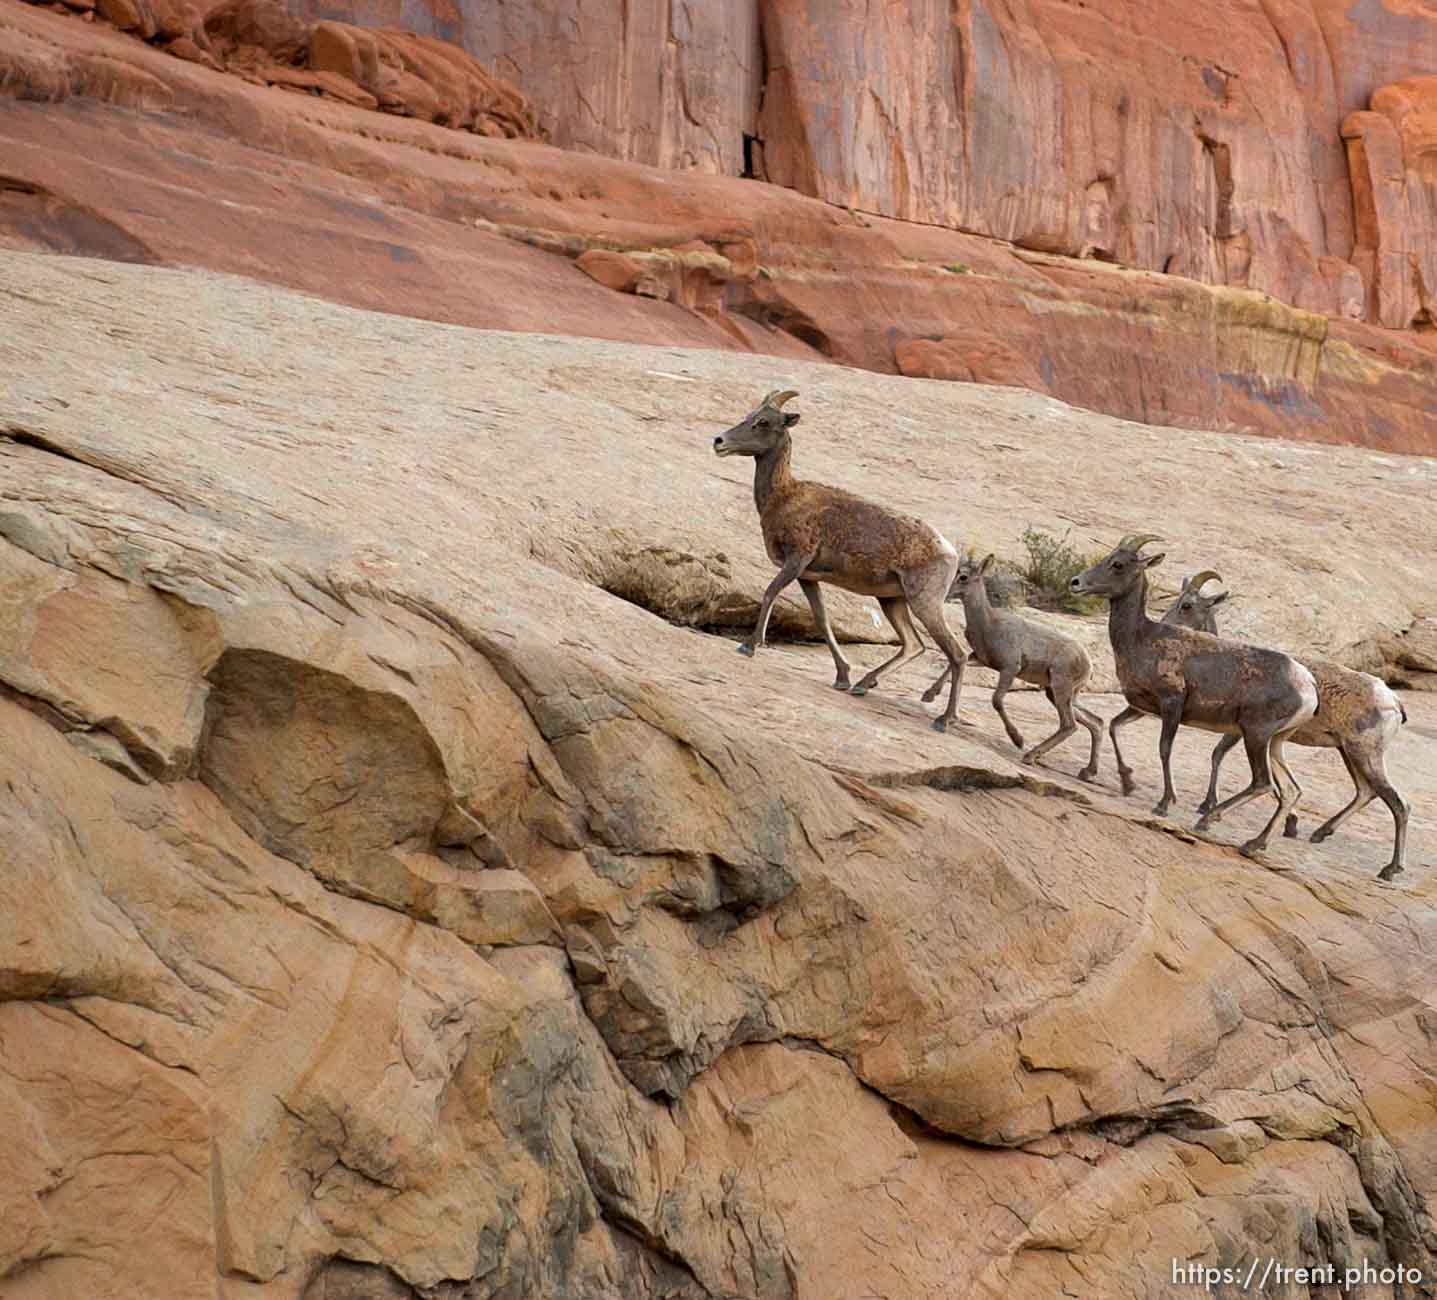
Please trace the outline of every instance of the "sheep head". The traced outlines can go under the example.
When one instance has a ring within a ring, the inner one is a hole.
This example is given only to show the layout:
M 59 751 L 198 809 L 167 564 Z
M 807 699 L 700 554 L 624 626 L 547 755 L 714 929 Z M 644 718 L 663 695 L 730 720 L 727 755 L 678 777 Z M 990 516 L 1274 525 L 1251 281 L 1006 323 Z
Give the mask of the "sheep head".
M 713 448 L 718 456 L 742 455 L 761 456 L 778 446 L 787 436 L 787 429 L 801 418 L 797 412 L 785 412 L 782 408 L 785 403 L 798 395 L 797 390 L 775 390 L 767 395 L 755 410 L 736 425 L 714 439 Z
M 981 583 L 984 577 L 991 569 L 995 561 L 995 556 L 989 553 L 980 562 L 972 548 L 961 558 L 950 591 L 950 595 L 961 597 L 970 586 L 976 583 Z
M 1210 596 L 1203 595 L 1202 588 L 1208 581 L 1222 581 L 1219 574 L 1212 570 L 1205 570 L 1184 579 L 1177 599 L 1163 617 L 1163 621 L 1216 635 L 1218 631 L 1214 611 L 1216 607 L 1228 599 L 1232 593 L 1225 590 Z
M 1124 594 L 1138 582 L 1146 569 L 1158 563 L 1164 558 L 1164 554 L 1144 555 L 1141 548 L 1149 543 L 1163 540 L 1155 534 L 1129 534 L 1124 537 L 1104 559 L 1071 579 L 1068 587 L 1074 594 L 1103 596 L 1112 599 Z

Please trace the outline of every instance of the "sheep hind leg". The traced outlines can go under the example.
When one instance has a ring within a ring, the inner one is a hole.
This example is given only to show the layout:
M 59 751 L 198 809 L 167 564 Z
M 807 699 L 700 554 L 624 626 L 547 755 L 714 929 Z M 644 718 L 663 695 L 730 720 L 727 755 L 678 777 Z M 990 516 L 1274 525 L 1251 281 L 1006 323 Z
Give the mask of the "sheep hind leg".
M 900 643 L 899 651 L 889 659 L 870 671 L 851 688 L 851 693 L 856 696 L 863 696 L 877 684 L 881 676 L 924 653 L 924 645 L 913 624 L 910 610 L 902 597 L 879 597 L 881 611 L 898 636 Z
M 1072 688 L 1065 684 L 1057 687 L 1048 687 L 1044 693 L 1058 712 L 1059 724 L 1057 731 L 1023 755 L 1023 762 L 1036 764 L 1037 760 L 1059 744 L 1077 730 Z M 1094 762 L 1098 742 L 1094 741 Z
M 1268 822 L 1257 836 L 1241 845 L 1240 851 L 1244 856 L 1253 857 L 1266 850 L 1271 834 L 1275 827 L 1282 823 L 1301 796 L 1301 789 L 1284 760 L 1283 750 L 1289 730 L 1274 734 L 1268 742 L 1266 755 L 1276 790 L 1277 807 Z
M 819 582 L 808 579 L 800 579 L 799 584 L 808 602 L 817 628 L 823 635 L 833 657 L 836 673 L 834 689 L 845 691 L 850 689 L 850 663 L 842 653 L 830 623 Z
M 1215 746 L 1211 756 L 1210 782 L 1206 795 L 1196 810 L 1200 816 L 1210 813 L 1218 801 L 1218 780 L 1221 767 L 1225 757 L 1241 738 L 1240 733 L 1229 733 L 1222 736 Z
M 1251 779 L 1249 785 L 1241 791 L 1218 803 L 1199 819 L 1194 828 L 1200 831 L 1206 831 L 1227 812 L 1265 794 L 1275 793 L 1275 785 L 1269 762 L 1269 748 L 1274 732 L 1269 730 L 1261 732 L 1243 731 L 1242 737 L 1251 769 Z
M 1386 779 L 1385 771 L 1381 771 L 1382 783 L 1376 787 L 1378 795 L 1388 807 L 1394 819 L 1394 849 L 1392 859 L 1378 874 L 1379 880 L 1390 881 L 1404 870 L 1407 828 L 1410 809 L 1407 801 Z
M 1376 795 L 1376 790 L 1345 745 L 1338 750 L 1355 788 L 1354 797 L 1339 811 L 1313 831 L 1310 842 L 1319 843 L 1329 838 L 1342 823 L 1366 806 Z
M 1073 706 L 1074 714 L 1080 724 L 1089 731 L 1091 739 L 1091 750 L 1088 764 L 1076 774 L 1078 779 L 1088 782 L 1095 780 L 1098 773 L 1103 729 L 1102 721 L 1099 717 L 1074 701 Z
M 1385 738 L 1375 742 L 1353 746 L 1350 755 L 1346 747 L 1340 750 L 1360 788 L 1366 786 L 1366 796 L 1362 801 L 1363 805 L 1375 796 L 1382 799 L 1392 815 L 1394 823 L 1394 845 L 1391 860 L 1378 874 L 1379 880 L 1390 881 L 1404 870 L 1407 833 L 1410 810 L 1409 804 L 1390 782 L 1385 767 Z M 1350 805 L 1313 833 L 1313 840 L 1323 831 L 1324 840 L 1332 829 L 1358 809 Z
M 1136 787 L 1132 777 L 1133 769 L 1126 764 L 1119 747 L 1117 733 L 1118 729 L 1139 717 L 1146 716 L 1143 711 L 1129 706 L 1113 718 L 1108 725 L 1108 732 L 1114 752 L 1115 760 L 1122 790 L 1125 795 L 1131 795 Z
M 949 698 L 945 712 L 933 722 L 934 730 L 944 731 L 957 719 L 967 726 L 972 724 L 958 717 L 964 671 L 969 652 L 953 633 L 946 622 L 944 603 L 957 567 L 956 555 L 943 557 L 918 570 L 904 573 L 902 579 L 907 603 L 913 614 L 927 630 L 948 659 L 951 672 Z

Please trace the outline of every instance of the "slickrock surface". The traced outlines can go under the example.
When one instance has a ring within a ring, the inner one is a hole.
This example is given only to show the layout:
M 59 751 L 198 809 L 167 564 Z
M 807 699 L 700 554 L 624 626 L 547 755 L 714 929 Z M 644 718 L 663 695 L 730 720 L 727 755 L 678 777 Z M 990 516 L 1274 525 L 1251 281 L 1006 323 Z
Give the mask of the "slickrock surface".
M 797 469 L 927 516 L 957 542 L 1013 553 L 1023 522 L 1104 540 L 1137 528 L 1169 537 L 1162 579 L 1214 566 L 1236 591 L 1234 632 L 1427 680 L 1437 586 L 1429 519 L 1437 463 L 1204 433 L 1183 439 L 1013 389 L 903 380 L 808 362 L 466 329 L 365 312 L 210 274 L 11 253 L 0 255 L 0 1152 L 0 1294 L 7 1300 L 456 1300 L 460 1297 L 1168 1297 L 1193 1293 L 1171 1281 L 1173 1261 L 1398 1264 L 1437 1276 L 1437 694 L 1403 692 L 1410 718 L 1391 763 L 1414 808 L 1409 872 L 1383 886 L 1391 823 L 1374 806 L 1324 845 L 1278 839 L 1265 865 L 1236 855 L 1263 808 L 1196 839 L 1185 830 L 1206 777 L 1207 736 L 1183 732 L 1176 747 L 1182 816 L 1156 823 L 1155 725 L 1132 728 L 1140 792 L 1122 799 L 1106 752 L 1097 786 L 1079 784 L 1076 739 L 1043 768 L 1019 768 L 974 671 L 962 729 L 938 736 L 916 697 L 937 667 L 929 656 L 862 700 L 833 693 L 823 647 L 787 644 L 742 660 L 725 630 L 749 619 L 767 577 L 744 463 L 714 459 L 710 440 L 771 387 L 798 387 Z M 1306 826 L 1348 798 L 1333 753 L 1296 752 Z M 1036 737 L 1049 713 L 1032 692 L 1014 698 L 1019 725 Z M 872 627 L 865 601 L 840 602 L 850 636 Z M 1100 622 L 1064 621 L 1101 645 Z
M 1072 33 L 1050 50 L 1062 67 L 1039 75 L 1045 55 L 1024 23 L 1049 25 L 1045 4 L 1004 35 L 1016 58 L 1003 77 L 992 34 L 955 35 L 953 76 L 981 55 L 983 77 L 963 79 L 961 131 L 955 101 L 918 115 L 910 75 L 944 88 L 927 47 L 908 49 L 903 32 L 875 23 L 872 50 L 854 36 L 855 5 L 830 30 L 807 27 L 800 5 L 772 6 L 769 57 L 783 45 L 786 72 L 769 77 L 764 113 L 788 123 L 759 149 L 790 142 L 761 175 L 797 188 L 740 178 L 733 160 L 747 134 L 728 99 L 748 74 L 738 35 L 718 30 L 658 41 L 671 66 L 652 96 L 625 89 L 654 52 L 650 5 L 624 3 L 629 71 L 615 70 L 599 3 L 550 27 L 524 17 L 536 6 L 485 6 L 505 39 L 467 53 L 393 26 L 423 19 L 424 6 L 370 6 L 353 15 L 384 30 L 302 22 L 270 0 L 230 0 L 176 42 L 149 44 L 108 24 L 0 0 L 0 245 L 231 271 L 354 305 L 460 324 L 830 360 L 885 373 L 1013 385 L 1145 423 L 1258 432 L 1288 439 L 1437 454 L 1437 334 L 1432 331 L 1431 77 L 1415 77 L 1376 2 L 1353 8 L 1367 43 L 1315 35 L 1291 59 L 1318 88 L 1298 93 L 1269 28 L 1239 72 L 1183 41 L 1213 42 L 1226 13 L 1243 41 L 1261 24 L 1256 3 L 1221 5 L 1212 22 L 1142 41 L 1141 87 L 1131 87 Z M 836 69 L 851 54 L 878 98 L 852 93 Z M 670 6 L 697 27 L 744 5 Z M 1414 49 L 1424 49 L 1428 5 L 1408 6 Z M 468 40 L 475 29 L 439 15 L 437 33 Z M 600 144 L 561 129 L 586 113 Z M 1328 59 L 1362 70 L 1329 88 Z M 1063 4 L 1062 32 L 1093 9 Z M 524 80 L 542 65 L 563 87 Z M 526 138 L 552 130 L 566 150 Z

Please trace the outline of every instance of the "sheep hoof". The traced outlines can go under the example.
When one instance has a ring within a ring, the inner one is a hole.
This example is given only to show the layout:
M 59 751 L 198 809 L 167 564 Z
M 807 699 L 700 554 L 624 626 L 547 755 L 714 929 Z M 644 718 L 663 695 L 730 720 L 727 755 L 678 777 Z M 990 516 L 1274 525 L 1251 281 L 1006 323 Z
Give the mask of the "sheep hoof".
M 932 725 L 934 730 L 940 732 L 946 732 L 948 727 L 948 720 L 944 717 L 940 716 L 933 721 Z
M 1033 756 L 1032 751 L 1022 753 L 1020 760 L 1022 764 L 1035 766 L 1039 765 L 1037 761 Z M 1021 742 L 1016 742 L 1021 748 Z
M 924 692 L 920 699 L 924 703 L 932 703 L 937 697 L 938 692 L 935 690 L 930 690 Z
M 1195 809 L 1199 816 L 1204 817 L 1212 811 L 1214 804 L 1205 798 Z
M 833 689 L 844 692 L 849 692 L 851 688 L 851 683 L 845 678 L 836 680 L 833 684 Z
M 755 652 L 755 647 L 750 642 L 741 642 L 737 647 L 737 652 L 749 657 L 753 656 Z
M 854 696 L 865 696 L 868 692 L 869 686 L 861 682 L 851 687 L 850 693 Z
M 1241 855 L 1250 859 L 1259 860 L 1268 846 L 1263 839 L 1252 839 L 1242 844 L 1239 849 Z
M 1097 768 L 1084 768 L 1077 773 L 1077 779 L 1089 783 L 1093 782 L 1096 778 L 1097 772 Z
M 1206 814 L 1199 818 L 1197 822 L 1193 825 L 1193 830 L 1199 832 L 1207 832 L 1211 827 L 1216 819 L 1212 818 L 1210 814 Z
M 1153 808 L 1152 812 L 1156 816 L 1162 818 L 1167 818 L 1171 806 L 1171 802 L 1167 800 L 1160 800 Z
M 1010 733 L 1009 737 L 1014 746 L 1021 750 L 1023 747 L 1024 741 L 1021 733 Z M 1022 762 L 1030 762 L 1029 756 L 1026 752 L 1022 758 Z
M 1295 814 L 1289 814 L 1285 821 L 1284 830 L 1284 837 L 1289 838 L 1297 838 L 1298 834 L 1298 820 Z
M 1380 880 L 1389 882 L 1404 871 L 1404 867 L 1395 861 L 1390 863 L 1379 872 L 1377 878 Z
M 1136 785 L 1131 775 L 1131 770 L 1126 768 L 1119 771 L 1119 776 L 1123 794 L 1130 795 L 1134 793 Z
M 1331 829 L 1324 825 L 1316 829 L 1310 837 L 1310 842 L 1315 843 L 1321 843 L 1330 837 L 1332 833 Z

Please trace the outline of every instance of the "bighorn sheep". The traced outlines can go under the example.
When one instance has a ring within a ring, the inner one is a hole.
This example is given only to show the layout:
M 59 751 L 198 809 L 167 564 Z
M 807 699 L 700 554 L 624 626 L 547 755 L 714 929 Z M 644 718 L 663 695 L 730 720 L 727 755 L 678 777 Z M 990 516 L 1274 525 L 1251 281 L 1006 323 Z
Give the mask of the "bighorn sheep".
M 1179 623 L 1181 611 L 1184 615 L 1198 608 L 1201 601 L 1213 607 L 1228 598 L 1230 593 L 1224 591 L 1210 598 L 1200 596 L 1201 588 L 1209 580 L 1221 580 L 1214 570 L 1206 570 L 1184 579 L 1177 598 L 1159 621 L 1167 625 L 1181 625 L 1216 634 L 1216 629 L 1185 618 Z M 1147 715 L 1144 710 L 1128 706 L 1110 721 L 1109 730 L 1117 754 L 1116 732 L 1137 718 Z M 1119 755 L 1118 764 L 1119 774 L 1124 794 L 1132 794 L 1135 788 L 1130 768 L 1123 765 Z M 1236 741 L 1235 735 L 1224 739 L 1229 749 Z M 1202 813 L 1208 810 L 1200 805 L 1198 811 Z
M 1146 615 L 1147 569 L 1164 559 L 1163 555 L 1142 555 L 1140 549 L 1156 535 L 1125 536 L 1108 556 L 1069 581 L 1073 593 L 1105 596 L 1109 601 L 1109 632 L 1119 681 L 1130 708 L 1161 717 L 1160 755 L 1165 787 L 1154 813 L 1165 817 L 1174 799 L 1170 762 L 1173 739 L 1180 724 L 1242 736 L 1253 774 L 1247 788 L 1208 810 L 1197 826 L 1204 830 L 1226 812 L 1264 793 L 1274 793 L 1279 807 L 1259 835 L 1241 845 L 1248 857 L 1265 849 L 1273 829 L 1297 803 L 1301 791 L 1282 758 L 1285 738 L 1315 715 L 1319 698 L 1312 674 L 1288 655 L 1153 620 Z M 1112 726 L 1113 748 L 1126 793 L 1131 790 L 1130 771 L 1123 762 Z
M 1296 745 L 1337 749 L 1357 790 L 1349 804 L 1317 828 L 1310 837 L 1314 843 L 1327 839 L 1343 822 L 1379 796 L 1391 812 L 1396 829 L 1391 861 L 1379 872 L 1378 879 L 1391 880 L 1404 870 L 1409 805 L 1389 780 L 1385 765 L 1386 751 L 1407 719 L 1403 706 L 1391 690 L 1378 678 L 1323 661 L 1298 659 L 1315 678 L 1319 701 L 1316 716 L 1287 737 Z M 1218 635 L 1214 608 L 1229 596 L 1226 590 L 1204 597 L 1200 590 L 1206 580 L 1222 581 L 1219 575 L 1209 569 L 1185 582 L 1180 595 L 1162 621 Z M 1237 740 L 1235 736 L 1225 735 L 1212 752 L 1210 786 L 1197 811 L 1205 813 L 1217 802 L 1218 775 L 1223 760 Z M 1288 815 L 1284 834 L 1295 838 L 1298 824 L 1296 813 Z
M 1015 678 L 1041 686 L 1057 711 L 1060 724 L 1057 732 L 1022 755 L 1022 762 L 1033 763 L 1076 731 L 1075 717 L 1091 735 L 1090 762 L 1076 775 L 1087 782 L 1097 774 L 1103 726 L 1100 719 L 1074 702 L 1091 674 L 1091 663 L 1085 650 L 1074 640 L 1006 610 L 994 608 L 988 600 L 984 578 L 995 562 L 992 553 L 979 562 L 969 556 L 960 561 L 953 589 L 962 599 L 966 618 L 965 635 L 972 649 L 971 659 L 1000 673 L 991 702 L 1012 742 L 1021 749 L 1024 739 L 1005 711 L 1003 701 Z M 923 695 L 924 702 L 935 698 L 948 676 L 947 668 Z
M 944 602 L 958 564 L 957 550 L 930 525 L 867 501 L 842 489 L 796 479 L 791 472 L 791 438 L 788 430 L 801 416 L 781 409 L 797 392 L 772 391 L 747 418 L 714 439 L 713 449 L 718 456 L 745 455 L 755 457 L 754 496 L 767 553 L 780 570 L 766 590 L 752 637 L 738 646 L 748 656 L 763 646 L 774 601 L 787 586 L 797 579 L 836 664 L 835 688 L 863 696 L 884 674 L 923 653 L 924 645 L 912 623 L 915 614 L 948 658 L 953 677 L 946 712 L 932 724 L 941 732 L 957 717 L 966 652 L 945 621 Z M 875 596 L 901 643 L 897 653 L 849 687 L 850 664 L 841 652 L 828 619 L 819 584 L 830 583 L 859 594 Z

